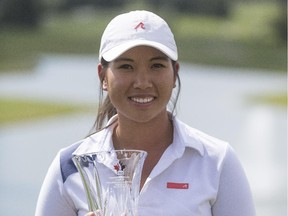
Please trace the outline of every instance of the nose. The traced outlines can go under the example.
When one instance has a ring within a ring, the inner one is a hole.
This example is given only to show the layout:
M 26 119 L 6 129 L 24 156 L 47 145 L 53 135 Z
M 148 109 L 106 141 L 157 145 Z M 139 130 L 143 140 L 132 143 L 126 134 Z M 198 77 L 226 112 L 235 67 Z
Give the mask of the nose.
M 152 87 L 151 74 L 150 76 L 149 70 L 141 69 L 143 70 L 139 70 L 135 75 L 135 77 L 133 87 L 135 88 L 144 89 Z

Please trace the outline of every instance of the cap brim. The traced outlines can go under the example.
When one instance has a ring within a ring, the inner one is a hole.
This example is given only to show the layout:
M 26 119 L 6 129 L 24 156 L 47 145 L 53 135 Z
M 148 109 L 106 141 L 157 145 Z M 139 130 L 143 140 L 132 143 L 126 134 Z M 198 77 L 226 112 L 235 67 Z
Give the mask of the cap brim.
M 109 62 L 114 60 L 122 54 L 130 49 L 134 47 L 143 45 L 145 46 L 149 46 L 159 50 L 169 57 L 171 59 L 175 61 L 177 61 L 178 58 L 177 51 L 171 49 L 166 46 L 163 45 L 163 44 L 152 41 L 142 40 L 136 40 L 128 42 L 117 46 L 102 54 L 103 55 L 98 57 L 100 58 L 99 60 L 101 60 L 101 57 L 102 57 L 107 61 Z

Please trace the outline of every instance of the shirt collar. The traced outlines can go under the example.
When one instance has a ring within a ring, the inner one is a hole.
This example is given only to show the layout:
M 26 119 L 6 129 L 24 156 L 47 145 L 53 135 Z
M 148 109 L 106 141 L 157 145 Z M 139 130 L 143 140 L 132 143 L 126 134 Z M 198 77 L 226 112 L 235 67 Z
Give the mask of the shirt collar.
M 86 138 L 83 142 L 73 153 L 73 155 L 78 155 L 96 152 L 103 151 L 109 151 L 114 150 L 113 142 L 112 139 L 113 131 L 118 122 L 114 121 L 117 119 L 117 115 L 114 115 L 107 123 L 106 128 Z
M 202 157 L 204 154 L 204 148 L 202 143 L 198 137 L 200 136 L 196 134 L 200 132 L 192 128 L 185 124 L 176 117 L 172 117 L 174 128 L 174 136 L 173 145 L 175 153 L 180 156 L 184 153 L 186 147 L 196 149 Z M 95 152 L 100 151 L 110 151 L 114 149 L 113 144 L 112 137 L 114 128 L 117 124 L 116 119 L 117 121 L 117 114 L 108 121 L 107 125 L 108 127 L 92 135 L 85 139 L 81 145 L 73 152 L 73 155 L 77 155 Z
M 204 154 L 204 148 L 203 143 L 200 139 L 199 137 L 200 137 L 198 133 L 200 133 L 199 131 L 193 128 L 192 128 L 181 121 L 177 118 L 175 116 L 173 120 L 174 126 L 174 142 L 172 142 L 176 145 L 182 145 L 176 148 L 180 150 L 179 154 L 183 154 L 184 151 L 186 147 L 191 148 L 192 148 L 198 151 L 198 152 L 202 157 Z M 182 146 L 182 152 L 181 150 L 180 151 L 181 147 Z M 177 139 L 178 141 L 175 140 Z

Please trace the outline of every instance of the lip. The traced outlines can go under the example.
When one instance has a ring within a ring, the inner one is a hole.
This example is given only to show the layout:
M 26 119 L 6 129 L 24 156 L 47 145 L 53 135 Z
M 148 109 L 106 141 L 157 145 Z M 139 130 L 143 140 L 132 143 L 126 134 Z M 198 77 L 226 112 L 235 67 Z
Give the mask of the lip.
M 147 95 L 143 96 L 145 95 L 134 95 L 136 96 L 132 96 L 128 97 L 130 101 L 132 101 L 134 103 L 141 105 L 146 105 L 152 103 L 156 98 L 155 96 Z

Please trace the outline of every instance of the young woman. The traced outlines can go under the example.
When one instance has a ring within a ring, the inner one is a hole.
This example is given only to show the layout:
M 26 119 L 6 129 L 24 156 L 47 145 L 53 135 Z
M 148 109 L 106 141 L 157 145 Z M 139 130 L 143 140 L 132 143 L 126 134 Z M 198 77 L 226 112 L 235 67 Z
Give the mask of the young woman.
M 101 83 L 100 105 L 98 111 L 94 134 L 60 151 L 49 169 L 41 190 L 36 211 L 36 216 L 60 216 L 93 215 L 93 213 L 88 213 L 86 199 L 79 176 L 71 159 L 74 154 L 117 149 L 132 149 L 145 150 L 148 154 L 143 168 L 139 201 L 139 216 L 212 216 L 255 216 L 252 197 L 246 177 L 240 164 L 233 150 L 228 143 L 214 138 L 188 126 L 175 117 L 174 110 L 180 89 L 179 68 L 177 49 L 173 34 L 165 21 L 155 14 L 145 11 L 133 11 L 115 17 L 108 25 L 103 34 L 100 46 L 98 72 Z M 104 90 L 106 97 L 102 100 Z

